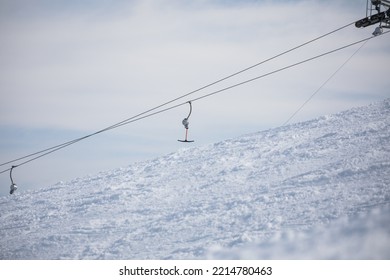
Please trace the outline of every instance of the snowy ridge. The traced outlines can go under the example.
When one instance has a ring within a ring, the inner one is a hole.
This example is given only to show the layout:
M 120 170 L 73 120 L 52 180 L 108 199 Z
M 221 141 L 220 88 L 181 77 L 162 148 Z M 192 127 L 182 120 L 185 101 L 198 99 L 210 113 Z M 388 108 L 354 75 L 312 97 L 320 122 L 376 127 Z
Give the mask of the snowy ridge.
M 281 127 L 201 147 L 187 148 L 153 160 L 133 164 L 127 167 L 101 173 L 93 177 L 81 178 L 31 192 L 19 192 L 14 196 L 0 198 L 0 259 L 155 259 L 238 258 L 390 258 L 390 226 L 389 219 L 390 187 L 390 98 L 382 102 L 301 123 Z M 311 244 L 316 244 L 317 248 L 333 247 L 323 254 Z M 349 243 L 343 246 L 334 241 L 347 239 Z M 348 240 L 348 235 L 353 232 L 358 235 Z M 320 236 L 324 241 L 319 243 L 315 236 Z M 357 243 L 364 244 L 363 250 Z

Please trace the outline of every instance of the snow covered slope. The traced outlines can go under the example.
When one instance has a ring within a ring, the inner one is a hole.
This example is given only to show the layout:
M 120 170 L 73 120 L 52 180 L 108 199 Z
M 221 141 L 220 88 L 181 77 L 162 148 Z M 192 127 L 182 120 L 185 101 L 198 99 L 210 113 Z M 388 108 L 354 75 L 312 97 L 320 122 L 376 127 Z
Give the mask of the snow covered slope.
M 304 122 L 277 128 L 201 147 L 187 148 L 159 158 L 114 170 L 29 192 L 18 191 L 15 195 L 0 198 L 0 259 L 133 259 L 258 258 L 390 258 L 390 225 L 389 221 L 390 189 L 390 98 L 379 103 Z

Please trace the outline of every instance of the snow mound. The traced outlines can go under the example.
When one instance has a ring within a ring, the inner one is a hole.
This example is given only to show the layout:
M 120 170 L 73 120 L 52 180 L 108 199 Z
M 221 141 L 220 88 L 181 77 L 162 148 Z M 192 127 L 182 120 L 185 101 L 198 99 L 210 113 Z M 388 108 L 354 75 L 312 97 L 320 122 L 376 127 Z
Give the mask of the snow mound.
M 390 98 L 382 102 L 301 123 L 294 124 L 244 136 L 201 147 L 187 148 L 159 158 L 91 176 L 57 184 L 37 191 L 19 192 L 12 196 L 0 198 L 0 259 L 203 259 L 209 257 L 252 258 L 389 258 L 378 243 L 384 243 L 383 248 L 388 249 L 388 216 L 390 200 Z M 356 252 L 360 243 L 362 251 Z

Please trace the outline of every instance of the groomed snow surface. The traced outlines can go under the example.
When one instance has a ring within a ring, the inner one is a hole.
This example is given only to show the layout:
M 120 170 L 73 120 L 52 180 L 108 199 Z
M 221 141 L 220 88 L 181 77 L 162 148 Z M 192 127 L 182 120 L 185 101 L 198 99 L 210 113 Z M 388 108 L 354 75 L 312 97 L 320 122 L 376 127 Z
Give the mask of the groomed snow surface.
M 14 195 L 0 198 L 0 259 L 271 259 L 390 259 L 390 98 L 378 103 L 301 123 L 289 125 L 201 147 L 185 148 L 163 157 L 92 176 L 58 184 L 35 191 L 24 191 L 21 187 Z

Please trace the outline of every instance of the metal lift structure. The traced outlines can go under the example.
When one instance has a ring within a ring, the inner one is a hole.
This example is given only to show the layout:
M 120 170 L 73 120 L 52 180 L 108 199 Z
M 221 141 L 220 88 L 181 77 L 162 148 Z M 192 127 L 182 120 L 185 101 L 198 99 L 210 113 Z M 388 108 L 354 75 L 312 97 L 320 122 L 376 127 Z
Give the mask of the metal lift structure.
M 373 33 L 373 35 L 378 35 L 382 34 L 384 28 L 390 28 L 390 0 L 367 0 L 366 9 L 366 17 L 357 21 L 354 25 L 358 28 L 364 28 L 372 25 L 379 24 Z

